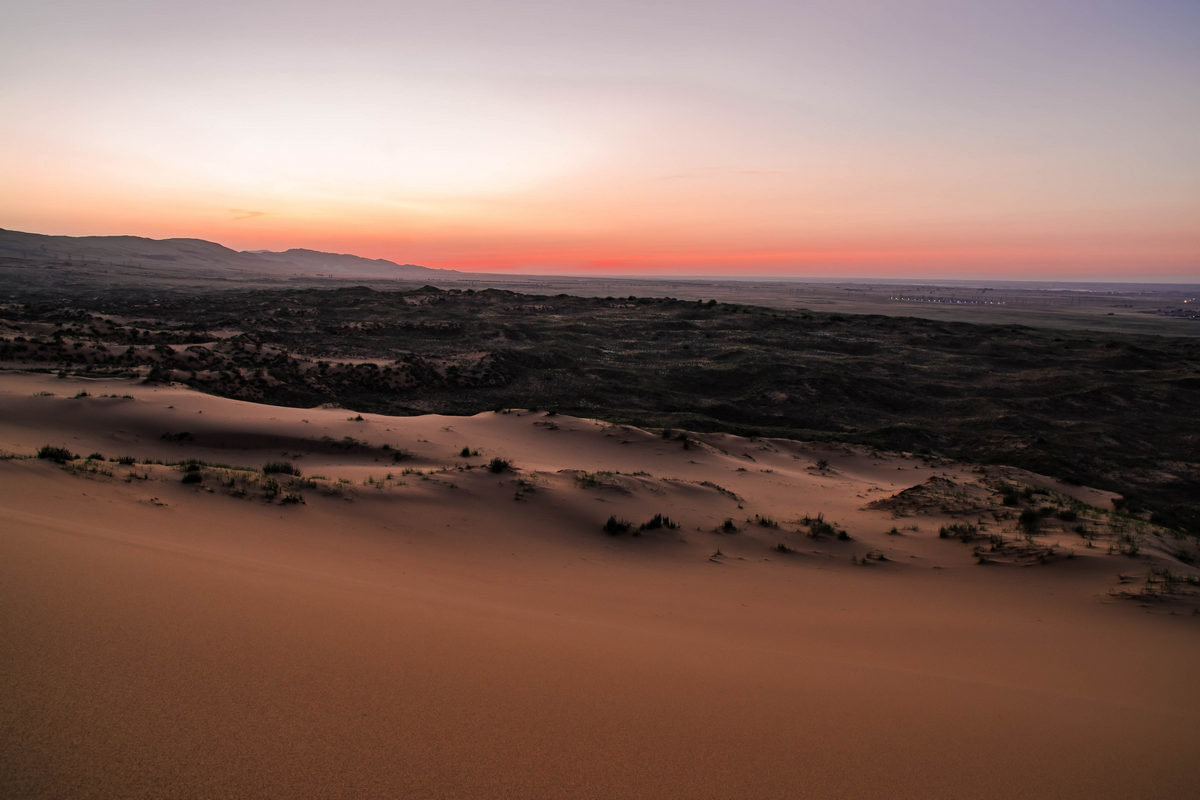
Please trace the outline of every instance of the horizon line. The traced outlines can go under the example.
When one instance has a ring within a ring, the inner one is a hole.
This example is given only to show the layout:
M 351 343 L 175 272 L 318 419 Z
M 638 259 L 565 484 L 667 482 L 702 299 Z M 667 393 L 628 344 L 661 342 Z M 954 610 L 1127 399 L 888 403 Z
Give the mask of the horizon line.
M 78 239 L 91 238 L 134 238 L 157 242 L 182 241 L 200 241 L 223 247 L 233 252 L 252 254 L 283 254 L 291 250 L 302 250 L 330 255 L 354 257 L 369 261 L 383 261 L 399 267 L 407 266 L 467 276 L 497 276 L 534 279 L 574 279 L 694 282 L 699 281 L 795 283 L 835 283 L 840 282 L 885 284 L 889 283 L 943 286 L 958 283 L 1125 285 L 1200 286 L 1200 275 L 1182 279 L 1178 276 L 1149 275 L 1096 278 L 1066 277 L 1019 278 L 984 275 L 935 277 L 926 275 L 887 276 L 858 273 L 850 275 L 757 274 L 685 273 L 668 272 L 639 273 L 623 271 L 603 272 L 591 271 L 571 272 L 524 272 L 518 267 L 489 270 L 458 266 L 433 266 L 389 258 L 365 256 L 352 252 L 339 252 L 302 246 L 292 246 L 282 250 L 272 250 L 268 248 L 238 249 L 214 240 L 195 236 L 169 236 L 161 238 L 130 233 L 104 234 L 71 234 L 24 231 L 0 226 L 0 231 L 38 236 Z

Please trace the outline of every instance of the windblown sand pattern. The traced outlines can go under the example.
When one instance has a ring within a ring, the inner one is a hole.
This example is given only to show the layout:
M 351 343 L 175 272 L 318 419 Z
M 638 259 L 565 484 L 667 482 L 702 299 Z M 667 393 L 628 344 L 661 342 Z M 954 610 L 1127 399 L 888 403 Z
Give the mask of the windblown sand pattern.
M 1110 495 L 1023 472 L 778 440 L 651 432 L 538 412 L 393 418 L 334 408 L 290 409 L 224 400 L 173 387 L 4 374 L 0 387 L 0 593 L 2 613 L 0 795 L 7 797 L 912 797 L 1186 797 L 1200 790 L 1193 740 L 1200 655 L 1192 569 L 1178 558 L 1191 545 L 1112 511 Z M 80 456 L 62 463 L 33 457 L 46 444 Z

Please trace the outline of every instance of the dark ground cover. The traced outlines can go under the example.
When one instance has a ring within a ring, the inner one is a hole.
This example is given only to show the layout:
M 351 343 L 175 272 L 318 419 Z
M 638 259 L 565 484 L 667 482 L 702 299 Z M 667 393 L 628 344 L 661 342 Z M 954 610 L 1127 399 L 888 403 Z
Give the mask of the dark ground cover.
M 1192 339 L 814 312 L 655 298 L 591 298 L 527 295 L 497 290 L 384 292 L 360 288 L 251 290 L 204 293 L 128 292 L 23 299 L 0 309 L 0 361 L 93 374 L 133 374 L 182 381 L 205 391 L 242 399 L 301 406 L 332 402 L 365 411 L 402 414 L 433 412 L 465 414 L 501 407 L 539 408 L 649 427 L 844 441 L 990 463 L 1004 463 L 1120 492 L 1129 511 L 1150 511 L 1157 521 L 1200 536 L 1200 357 Z

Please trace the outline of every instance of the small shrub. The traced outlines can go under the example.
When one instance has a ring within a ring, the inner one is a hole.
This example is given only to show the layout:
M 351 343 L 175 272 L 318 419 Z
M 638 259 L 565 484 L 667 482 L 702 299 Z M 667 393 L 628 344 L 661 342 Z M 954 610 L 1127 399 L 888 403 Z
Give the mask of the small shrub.
M 770 517 L 764 517 L 756 514 L 754 520 L 755 523 L 762 527 L 774 529 L 779 528 L 779 524 Z
M 627 521 L 618 519 L 614 514 L 608 518 L 603 527 L 604 532 L 611 536 L 616 536 L 630 531 L 632 524 Z
M 849 534 L 835 525 L 824 520 L 823 513 L 819 513 L 816 518 L 806 515 L 800 522 L 809 528 L 809 536 L 813 538 L 819 538 L 825 535 L 835 536 L 838 540 L 847 541 L 851 540 Z
M 1067 522 L 1073 522 L 1078 519 L 1078 515 L 1076 511 L 1068 508 L 1069 509 L 1060 509 L 1057 513 L 1057 518 L 1062 521 Z
M 181 482 L 185 484 L 192 484 L 201 483 L 203 479 L 202 474 L 198 471 L 187 471 L 182 477 Z
M 472 456 L 472 453 L 469 447 L 465 446 L 461 450 L 459 454 L 460 458 L 468 458 Z
M 291 461 L 280 461 L 278 462 L 269 462 L 263 466 L 262 471 L 265 474 L 283 474 L 295 476 L 301 476 L 301 471 Z
M 117 463 L 123 465 L 131 465 L 136 464 L 136 458 L 131 456 L 122 456 L 117 458 Z
M 963 542 L 969 542 L 975 538 L 979 531 L 975 525 L 962 523 L 957 523 L 949 526 L 942 526 L 939 530 L 939 538 L 958 538 Z
M 94 452 L 87 456 L 88 460 L 101 461 L 105 460 L 104 456 L 98 452 Z
M 727 534 L 737 533 L 739 530 L 731 518 L 727 518 L 721 526 L 720 531 Z
M 511 463 L 507 460 L 499 457 L 495 457 L 488 463 L 488 468 L 490 472 L 498 474 L 503 473 L 510 470 L 512 467 Z
M 779 552 L 783 554 L 789 554 L 795 551 L 787 545 L 782 543 L 777 544 L 775 549 Z
M 37 457 L 40 459 L 47 459 L 59 463 L 75 460 L 79 457 L 66 448 L 49 445 L 44 445 L 38 450 Z
M 1018 522 L 1019 527 L 1025 532 L 1032 535 L 1038 531 L 1040 524 L 1041 515 L 1035 509 L 1027 508 L 1021 512 Z
M 672 529 L 676 529 L 680 526 L 670 518 L 661 514 L 657 514 L 652 518 L 639 526 L 639 530 L 654 530 L 663 528 Z

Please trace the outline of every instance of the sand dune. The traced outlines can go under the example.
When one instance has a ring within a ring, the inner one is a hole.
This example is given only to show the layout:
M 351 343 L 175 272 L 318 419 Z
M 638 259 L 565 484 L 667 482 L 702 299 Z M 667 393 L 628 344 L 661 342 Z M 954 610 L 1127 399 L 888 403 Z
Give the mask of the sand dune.
M 1109 515 L 1110 495 L 1030 474 L 825 445 L 714 435 L 673 436 L 537 412 L 391 418 L 335 408 L 291 409 L 228 401 L 173 387 L 4 373 L 0 382 L 0 487 L 0 587 L 4 642 L 0 794 L 12 797 L 1121 797 L 1189 796 L 1200 789 L 1200 771 L 1191 744 L 1200 648 L 1188 567 L 1172 557 L 1183 545 L 1153 528 Z M 106 458 L 59 463 L 29 457 L 46 444 Z M 1055 506 L 1028 536 L 1018 530 L 1018 510 Z M 302 475 L 262 474 L 264 463 L 292 462 Z M 636 529 L 661 513 L 680 526 Z M 629 531 L 605 534 L 608 517 L 633 523 Z M 1166 568 L 1179 578 L 1168 592 L 1154 577 Z M 1004 506 L 1003 486 L 1029 494 Z M 199 478 L 182 483 L 189 458 Z

